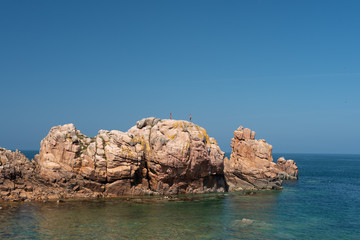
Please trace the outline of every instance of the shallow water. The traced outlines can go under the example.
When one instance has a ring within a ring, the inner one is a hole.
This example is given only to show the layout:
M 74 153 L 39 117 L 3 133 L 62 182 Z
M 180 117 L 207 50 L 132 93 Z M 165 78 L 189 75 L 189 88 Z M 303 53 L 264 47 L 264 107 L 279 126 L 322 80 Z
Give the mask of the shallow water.
M 0 213 L 0 237 L 6 239 L 359 239 L 360 233 L 360 178 L 359 174 L 360 166 L 360 155 L 333 155 L 281 154 L 296 161 L 300 170 L 299 182 L 284 182 L 284 190 L 259 192 L 252 195 L 237 193 L 179 196 L 175 198 L 166 199 L 162 197 L 122 198 L 91 200 L 75 200 L 59 203 L 53 202 L 11 203 L 2 203 Z M 274 158 L 280 156 L 274 153 Z

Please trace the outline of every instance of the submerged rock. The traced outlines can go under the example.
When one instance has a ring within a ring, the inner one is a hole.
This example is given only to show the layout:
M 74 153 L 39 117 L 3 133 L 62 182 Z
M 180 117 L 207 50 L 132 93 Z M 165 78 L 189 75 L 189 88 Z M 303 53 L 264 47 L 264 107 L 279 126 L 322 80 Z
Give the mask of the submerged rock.
M 241 224 L 242 223 L 246 225 L 249 225 L 253 223 L 254 221 L 254 220 L 244 218 L 241 220 Z
M 232 224 L 230 226 L 231 229 L 236 230 L 245 228 L 249 227 L 254 224 L 255 221 L 251 219 L 244 218 L 240 220 L 234 220 Z

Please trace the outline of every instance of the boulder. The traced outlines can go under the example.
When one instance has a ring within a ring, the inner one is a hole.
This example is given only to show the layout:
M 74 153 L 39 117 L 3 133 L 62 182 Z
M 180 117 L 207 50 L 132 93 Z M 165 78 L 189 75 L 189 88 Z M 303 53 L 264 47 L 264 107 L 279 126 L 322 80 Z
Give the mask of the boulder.
M 277 161 L 276 167 L 279 169 L 279 173 L 278 174 L 279 178 L 286 180 L 297 180 L 298 178 L 298 168 L 294 160 L 285 160 L 285 158 L 284 157 L 280 157 Z

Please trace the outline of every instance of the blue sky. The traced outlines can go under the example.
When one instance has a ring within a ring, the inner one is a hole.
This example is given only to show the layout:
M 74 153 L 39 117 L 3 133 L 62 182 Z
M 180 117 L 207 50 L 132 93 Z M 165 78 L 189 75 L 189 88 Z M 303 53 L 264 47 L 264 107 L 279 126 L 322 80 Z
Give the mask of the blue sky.
M 329 153 L 360 153 L 360 65 L 360 3 L 356 1 L 158 1 L 12 1 L 2 0 L 0 4 L 0 79 L 1 85 L 0 146 L 11 149 L 39 149 L 41 139 L 45 137 L 51 126 L 73 122 L 85 135 L 94 136 L 101 129 L 127 131 L 138 120 L 144 117 L 168 118 L 170 111 L 175 119 L 187 119 L 190 112 L 195 123 L 206 128 L 209 134 L 217 139 L 222 150 L 229 151 L 233 132 L 240 124 L 257 131 L 257 138 L 263 138 L 273 145 L 274 152 Z

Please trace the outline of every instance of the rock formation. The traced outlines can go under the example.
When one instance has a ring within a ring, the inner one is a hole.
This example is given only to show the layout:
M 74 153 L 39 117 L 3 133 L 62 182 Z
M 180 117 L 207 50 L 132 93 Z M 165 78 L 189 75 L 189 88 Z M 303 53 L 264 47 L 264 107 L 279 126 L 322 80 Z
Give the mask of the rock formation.
M 298 168 L 294 160 L 285 160 L 285 158 L 284 157 L 280 157 L 277 161 L 277 163 L 276 165 L 279 170 L 278 175 L 279 178 L 286 180 L 297 180 L 298 178 Z
M 53 199 L 57 199 L 65 197 L 68 198 L 82 197 L 80 198 L 91 197 L 97 197 L 97 194 L 87 189 L 80 191 L 75 191 L 60 184 L 53 184 L 42 179 L 39 174 L 40 172 L 40 167 L 36 160 L 31 161 L 18 151 L 13 152 L 2 148 L 0 148 L 0 200 L 22 201 L 31 200 Z
M 0 200 L 29 200 L 94 197 L 106 197 L 124 195 L 141 195 L 219 192 L 249 189 L 258 189 L 279 188 L 281 184 L 281 179 L 296 179 L 298 171 L 294 161 L 280 158 L 277 164 L 272 162 L 271 151 L 272 147 L 263 140 L 255 140 L 255 132 L 241 128 L 234 132 L 234 137 L 231 144 L 232 152 L 230 159 L 225 158 L 215 139 L 209 137 L 205 129 L 187 121 L 169 120 L 162 120 L 154 118 L 146 118 L 137 122 L 135 126 L 125 132 L 100 130 L 97 136 L 92 138 L 84 135 L 71 124 L 53 127 L 47 136 L 42 140 L 39 154 L 31 161 L 18 151 L 13 152 L 0 148 Z
M 234 137 L 231 141 L 232 152 L 229 159 L 227 158 L 224 159 L 224 172 L 227 183 L 229 187 L 229 191 L 233 191 L 251 189 L 279 189 L 283 179 L 297 179 L 298 173 L 297 167 L 293 160 L 286 161 L 284 158 L 280 158 L 276 165 L 273 161 L 272 154 L 272 146 L 262 139 L 260 140 L 255 140 L 255 132 L 247 128 L 239 127 L 234 133 Z
M 181 193 L 225 192 L 225 184 L 223 176 L 223 162 L 224 154 L 218 146 L 215 140 L 207 135 L 206 130 L 194 124 L 185 121 L 167 120 L 162 120 L 154 118 L 148 118 L 140 121 L 126 133 L 114 130 L 110 131 L 100 130 L 97 136 L 93 138 L 86 137 L 71 124 L 53 127 L 47 136 L 42 140 L 38 163 L 40 167 L 40 178 L 53 184 L 73 182 L 70 187 L 77 185 L 79 189 L 85 188 L 108 195 L 176 194 Z
M 31 163 L 23 154 L 18 151 L 12 152 L 6 149 L 0 148 L 0 199 L 25 199 L 30 192 L 32 192 L 33 188 L 32 184 L 28 182 L 33 176 L 33 169 L 35 169 L 35 164 Z

